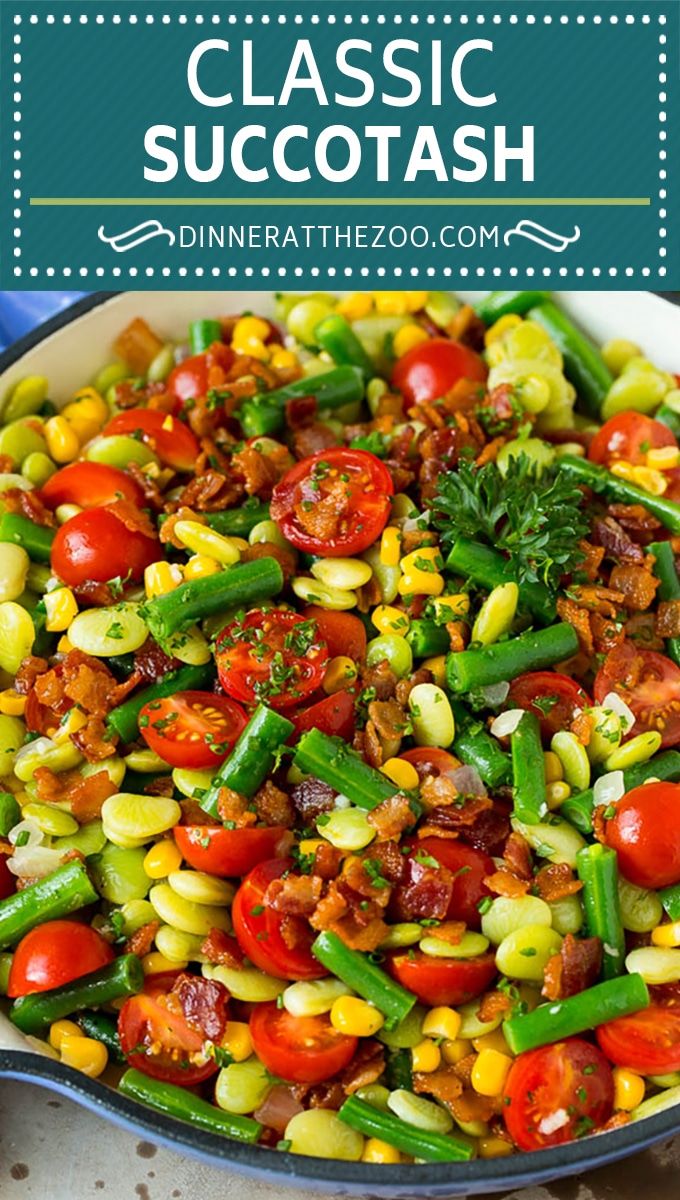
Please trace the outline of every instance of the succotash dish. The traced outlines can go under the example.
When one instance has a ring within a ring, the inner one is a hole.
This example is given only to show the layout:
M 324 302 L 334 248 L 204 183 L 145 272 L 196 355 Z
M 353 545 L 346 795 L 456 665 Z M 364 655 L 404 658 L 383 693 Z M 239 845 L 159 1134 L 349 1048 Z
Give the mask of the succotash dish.
M 113 361 L 73 396 L 51 396 L 47 378 L 25 377 L 5 399 L 0 437 L 0 983 L 13 1023 L 47 1053 L 158 1110 L 231 1138 L 311 1156 L 374 1163 L 462 1162 L 558 1145 L 644 1117 L 680 1101 L 680 673 L 680 380 L 656 368 L 636 345 L 618 341 L 596 349 L 544 293 L 493 293 L 474 310 L 443 293 L 279 296 L 276 322 L 249 313 L 193 322 L 186 344 L 166 344 L 139 318 L 119 333 Z

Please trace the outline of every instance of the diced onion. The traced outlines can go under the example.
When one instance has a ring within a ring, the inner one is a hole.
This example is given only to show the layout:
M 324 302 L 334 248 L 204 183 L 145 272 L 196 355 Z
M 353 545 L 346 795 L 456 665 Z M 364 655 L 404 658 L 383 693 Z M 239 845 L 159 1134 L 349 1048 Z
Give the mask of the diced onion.
M 509 736 L 516 731 L 521 720 L 525 713 L 524 709 L 518 708 L 507 710 L 495 718 L 490 727 L 490 731 L 493 736 L 500 738 Z
M 487 705 L 491 707 L 496 707 L 503 703 L 507 698 L 510 688 L 510 683 L 506 681 L 502 681 L 495 684 L 489 685 L 480 689 L 480 693 Z
M 30 819 L 26 819 L 21 821 L 12 828 L 8 835 L 8 839 L 12 845 L 16 846 L 18 841 L 21 840 L 23 845 L 17 848 L 39 846 L 44 840 L 44 834 L 36 822 Z M 21 836 L 25 834 L 28 835 L 26 840 Z
M 632 711 L 618 693 L 611 691 L 605 696 L 600 706 L 605 709 L 609 709 L 619 716 L 625 733 L 629 731 L 635 723 L 635 717 Z
M 486 796 L 487 792 L 486 788 L 476 768 L 467 765 L 459 767 L 447 774 L 450 779 L 458 791 L 461 795 Z
M 602 804 L 606 805 L 616 803 L 626 793 L 623 770 L 616 770 L 603 775 L 596 780 L 593 789 L 594 802 L 596 806 Z
M 25 878 L 41 878 L 52 873 L 61 865 L 63 851 L 36 844 L 28 845 L 16 848 L 13 854 L 6 859 L 8 869 L 14 876 Z

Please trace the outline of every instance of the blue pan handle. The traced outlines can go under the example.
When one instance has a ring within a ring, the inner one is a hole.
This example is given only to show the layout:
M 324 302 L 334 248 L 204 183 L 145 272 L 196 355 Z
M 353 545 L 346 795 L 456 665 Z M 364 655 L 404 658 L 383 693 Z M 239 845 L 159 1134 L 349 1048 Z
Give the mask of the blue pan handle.
M 31 292 L 15 291 L 0 291 L 0 351 L 36 327 L 88 293 L 78 291 L 37 291 Z

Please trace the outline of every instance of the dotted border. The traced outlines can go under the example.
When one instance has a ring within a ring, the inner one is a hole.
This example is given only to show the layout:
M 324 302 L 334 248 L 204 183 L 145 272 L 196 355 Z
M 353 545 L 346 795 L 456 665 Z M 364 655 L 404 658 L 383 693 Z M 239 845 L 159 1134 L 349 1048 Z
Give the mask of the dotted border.
M 462 267 L 360 268 L 345 267 L 339 270 L 334 267 L 289 268 L 183 267 L 174 268 L 134 267 L 63 268 L 58 271 L 54 267 L 40 268 L 28 267 L 28 276 L 34 280 L 42 274 L 51 279 L 58 275 L 67 279 L 75 275 L 83 279 L 93 275 L 98 280 L 109 274 L 115 277 L 171 278 L 175 273 L 178 278 L 235 278 L 241 275 L 246 278 L 283 279 L 288 275 L 300 279 L 307 274 L 316 279 L 323 274 L 331 279 L 371 276 L 402 278 L 435 277 L 439 272 L 446 278 L 499 278 L 506 274 L 513 278 L 519 276 L 567 279 L 572 272 L 576 278 L 583 279 L 589 274 L 595 279 L 606 276 L 612 279 L 621 275 L 631 280 L 639 272 L 633 267 L 586 268 L 582 267 L 539 268 L 495 267 L 491 269 Z M 376 25 L 446 25 L 520 25 L 551 24 L 584 26 L 590 22 L 594 25 L 651 25 L 653 21 L 651 14 L 611 14 L 605 18 L 601 15 L 544 14 L 540 17 L 530 13 L 520 17 L 516 14 L 445 14 L 394 13 L 390 16 L 344 13 L 341 21 L 336 14 L 329 12 L 323 16 L 316 14 L 276 14 L 276 24 L 302 26 L 306 21 L 313 26 L 342 24 L 367 26 L 373 21 Z M 139 14 L 131 13 L 125 18 L 118 13 L 89 15 L 82 12 L 75 23 L 71 14 L 33 14 L 25 18 L 20 13 L 13 16 L 13 26 L 37 26 L 43 19 L 46 26 L 72 24 L 104 26 L 109 21 L 114 26 L 143 24 L 169 26 L 175 21 L 182 26 L 190 25 L 235 26 L 241 22 L 246 26 L 274 24 L 272 14 L 263 13 L 257 18 L 251 14 L 194 14 L 193 20 L 185 14 L 145 14 L 141 23 Z M 14 142 L 13 195 L 13 256 L 17 261 L 22 257 L 21 243 L 22 196 L 21 179 L 21 134 L 22 34 L 16 30 L 13 36 L 13 105 Z M 667 101 L 667 35 L 662 31 L 658 37 L 659 131 L 659 168 L 658 213 L 659 259 L 667 258 L 666 237 L 667 163 L 667 113 L 664 107 Z M 24 268 L 16 262 L 12 272 L 15 279 L 24 277 Z M 638 269 L 642 278 L 649 278 L 653 272 L 649 266 Z M 665 278 L 668 270 L 663 263 L 657 267 L 658 278 Z M 661 28 L 667 24 L 666 14 L 657 14 L 656 21 Z

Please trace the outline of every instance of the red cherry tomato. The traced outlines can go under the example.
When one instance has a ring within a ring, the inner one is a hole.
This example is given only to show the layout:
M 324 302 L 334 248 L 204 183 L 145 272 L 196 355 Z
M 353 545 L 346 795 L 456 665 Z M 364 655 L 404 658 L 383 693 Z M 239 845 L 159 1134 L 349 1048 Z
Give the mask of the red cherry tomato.
M 625 460 L 636 465 L 645 464 L 647 450 L 670 446 L 675 448 L 678 443 L 672 432 L 663 423 L 641 413 L 633 411 L 626 411 L 617 414 L 606 422 L 595 435 L 590 444 L 588 456 L 591 461 L 608 466 L 616 460 Z
M 399 757 L 413 765 L 419 776 L 421 782 L 430 776 L 435 776 L 450 774 L 459 767 L 459 761 L 443 749 L 435 747 L 415 747 L 401 753 Z
M 451 871 L 454 877 L 452 895 L 446 919 L 464 921 L 469 928 L 480 928 L 481 916 L 478 906 L 481 900 L 491 894 L 484 883 L 484 878 L 493 874 L 495 868 L 493 860 L 489 855 L 456 839 L 427 837 L 414 843 L 418 852 L 433 857 L 442 866 Z
M 192 769 L 200 769 L 219 765 L 226 757 L 248 722 L 248 717 L 242 708 L 227 697 L 199 691 L 183 691 L 169 697 L 148 702 L 141 708 L 139 723 L 140 731 L 147 745 L 171 766 Z
M 617 852 L 619 868 L 624 877 L 637 886 L 653 890 L 680 883 L 680 784 L 665 782 L 650 782 L 630 790 L 616 805 L 614 816 L 605 823 L 605 842 Z
M 286 853 L 291 841 L 290 831 L 283 826 L 249 827 L 233 830 L 218 826 L 199 825 L 181 826 L 174 827 L 173 835 L 184 859 L 196 870 L 220 877 L 242 877 L 260 863 Z
M 263 701 L 275 709 L 283 709 L 297 704 L 315 691 L 320 686 L 328 659 L 328 651 L 314 623 L 293 612 L 278 610 L 253 610 L 243 617 L 232 622 L 220 633 L 216 647 L 216 661 L 220 682 L 224 690 L 238 701 L 247 704 Z
M 673 746 L 680 742 L 680 668 L 665 655 L 652 651 L 638 649 L 632 641 L 626 640 L 612 650 L 607 656 L 595 679 L 594 686 L 595 703 L 600 704 L 609 692 L 617 692 L 630 708 L 636 719 L 629 736 L 657 729 L 661 734 L 663 747 Z
M 168 995 L 177 976 L 169 973 L 146 976 L 143 992 L 128 998 L 121 1009 L 118 1018 L 118 1030 L 121 1046 L 129 1067 L 137 1069 L 152 1077 L 166 1082 L 190 1087 L 211 1077 L 219 1069 L 214 1058 L 208 1057 L 206 1062 L 196 1062 L 195 1058 L 203 1053 L 205 1037 L 187 1021 L 178 1005 L 168 1001 Z M 198 986 L 205 981 L 197 980 Z
M 435 338 L 420 343 L 399 358 L 393 368 L 391 381 L 393 386 L 402 393 L 409 405 L 431 402 L 446 394 L 461 378 L 482 383 L 487 379 L 487 368 L 481 357 L 462 343 L 445 338 Z
M 76 504 L 82 508 L 98 507 L 113 503 L 117 500 L 124 499 L 139 506 L 143 505 L 144 499 L 142 490 L 132 477 L 117 468 L 105 464 L 93 462 L 74 462 L 57 471 L 45 484 L 39 492 L 43 501 L 52 510 L 62 504 Z
M 357 1050 L 358 1039 L 339 1032 L 333 1027 L 327 1014 L 308 1017 L 296 1017 L 274 1003 L 259 1003 L 254 1007 L 250 1020 L 250 1032 L 256 1054 L 270 1072 L 290 1082 L 312 1084 L 324 1082 L 348 1066 Z
M 234 361 L 234 352 L 223 343 L 215 342 L 205 353 L 189 357 L 172 369 L 166 383 L 167 393 L 183 403 L 204 397 L 209 390 L 222 388 L 227 380 L 227 374 Z
M 332 448 L 303 459 L 284 475 L 273 491 L 270 512 L 286 538 L 299 550 L 325 557 L 351 556 L 367 549 L 382 532 L 390 512 L 390 498 L 395 490 L 388 468 L 376 457 L 367 451 L 339 448 Z
M 130 529 L 116 514 L 114 508 L 102 507 L 85 510 L 66 521 L 58 530 L 52 545 L 51 562 L 53 572 L 68 586 L 77 587 L 89 581 L 104 582 L 117 577 L 138 581 L 143 575 L 144 569 L 159 557 L 159 542 L 136 529 Z
M 15 877 L 10 871 L 4 856 L 0 856 L 0 901 L 6 899 L 15 892 L 16 888 L 15 881 Z
M 355 725 L 355 716 L 354 697 L 349 691 L 340 691 L 291 716 L 297 736 L 315 727 L 327 735 L 340 737 L 349 742 L 353 736 Z
M 180 471 L 193 471 L 200 449 L 199 442 L 189 427 L 180 419 L 157 409 L 135 408 L 125 410 L 115 415 L 103 429 L 103 436 L 126 435 L 136 435 L 156 453 L 162 462 Z
M 574 719 L 591 702 L 585 691 L 570 677 L 555 671 L 537 671 L 518 676 L 511 684 L 506 703 L 507 708 L 521 708 L 533 712 L 540 722 L 542 738 L 549 741 L 556 732 L 569 728 Z
M 484 992 L 496 975 L 495 955 L 490 952 L 471 959 L 436 958 L 418 950 L 412 950 L 404 953 L 398 952 L 389 957 L 386 963 L 389 973 L 423 1003 L 430 1006 L 454 1006 L 466 1003 Z
M 619 1018 L 597 1027 L 596 1034 L 599 1045 L 610 1060 L 616 1064 L 646 1075 L 662 1075 L 680 1070 L 680 1007 L 653 1003 L 649 1007 L 631 1015 Z
M 365 626 L 359 618 L 348 612 L 327 610 L 315 605 L 304 607 L 302 614 L 305 619 L 315 620 L 321 638 L 327 645 L 330 659 L 341 655 L 349 657 L 357 663 L 362 662 L 366 655 L 367 636 Z
M 14 953 L 10 970 L 7 995 L 13 998 L 54 988 L 97 970 L 114 960 L 114 952 L 101 935 L 90 926 L 69 920 L 53 920 L 37 926 L 20 941 Z
M 506 1128 L 520 1150 L 529 1151 L 562 1144 L 596 1130 L 608 1121 L 612 1113 L 614 1096 L 614 1083 L 611 1069 L 604 1055 L 593 1045 L 579 1038 L 570 1039 L 520 1054 L 511 1067 L 506 1083 L 502 1112 Z
M 301 941 L 291 948 L 286 945 L 281 933 L 282 915 L 264 904 L 265 893 L 270 882 L 278 878 L 293 865 L 290 859 L 279 859 L 259 863 L 244 879 L 235 896 L 232 907 L 232 918 L 235 935 L 242 950 L 255 966 L 278 978 L 295 980 L 321 978 L 326 972 L 309 950 L 313 939 L 311 928 L 308 935 L 302 921 L 300 927 Z

